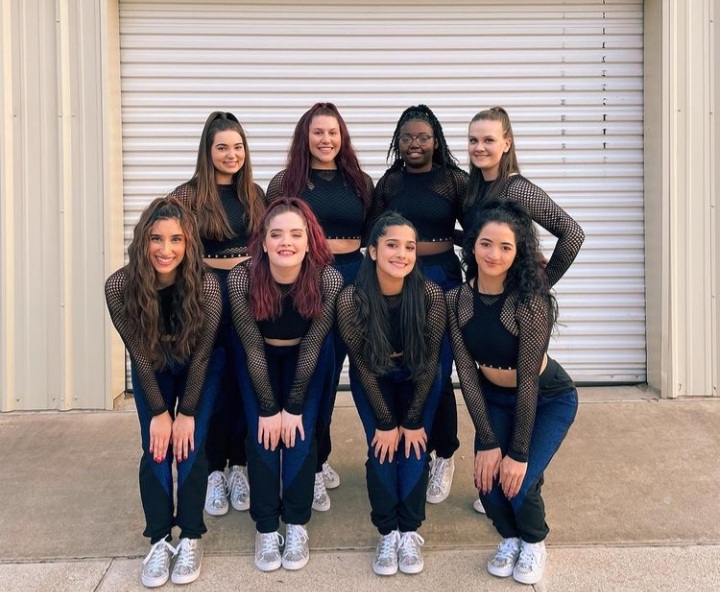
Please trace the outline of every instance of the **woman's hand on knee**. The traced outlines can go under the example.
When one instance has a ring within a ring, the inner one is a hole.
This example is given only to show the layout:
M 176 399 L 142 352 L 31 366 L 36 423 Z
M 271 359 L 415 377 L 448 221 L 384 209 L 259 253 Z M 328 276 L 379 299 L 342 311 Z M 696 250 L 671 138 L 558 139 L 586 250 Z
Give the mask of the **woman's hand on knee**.
M 371 443 L 371 447 L 374 447 L 374 455 L 382 465 L 387 457 L 388 462 L 392 462 L 398 448 L 399 438 L 399 429 L 396 427 L 389 430 L 382 430 L 376 429 L 374 437 Z
M 304 441 L 305 439 L 305 434 L 302 421 L 302 414 L 298 415 L 289 413 L 285 409 L 281 413 L 281 421 L 282 425 L 281 432 L 282 442 L 289 448 L 294 447 L 296 440 L 296 431 L 299 432 L 300 439 Z
M 177 461 L 180 462 L 187 459 L 190 453 L 194 451 L 194 440 L 195 418 L 178 413 L 172 427 L 172 440 L 174 453 Z
M 168 410 L 163 413 L 155 416 L 151 419 L 149 431 L 150 440 L 149 445 L 149 451 L 155 462 L 160 463 L 165 459 L 171 438 L 173 426 L 173 420 Z
M 500 485 L 506 497 L 510 499 L 518 494 L 527 470 L 527 462 L 520 462 L 515 460 L 508 456 L 505 456 L 500 463 L 499 480 Z
M 475 486 L 480 493 L 487 494 L 491 491 L 494 479 L 498 476 L 502 459 L 501 449 L 498 447 L 488 450 L 481 450 L 476 452 L 474 467 L 474 478 Z
M 258 443 L 263 445 L 266 450 L 274 451 L 277 447 L 280 441 L 282 424 L 281 413 L 279 412 L 269 417 L 258 417 Z
M 400 433 L 400 439 L 404 439 L 405 449 L 405 457 L 410 458 L 411 451 L 414 450 L 418 460 L 420 460 L 427 447 L 427 436 L 424 427 L 417 429 L 409 429 L 401 426 L 399 429 Z

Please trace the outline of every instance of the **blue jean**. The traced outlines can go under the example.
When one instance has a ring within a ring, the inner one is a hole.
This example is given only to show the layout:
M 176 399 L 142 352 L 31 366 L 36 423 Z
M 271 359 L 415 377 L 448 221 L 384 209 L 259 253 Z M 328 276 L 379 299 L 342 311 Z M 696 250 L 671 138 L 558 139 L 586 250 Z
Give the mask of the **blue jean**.
M 351 364 L 350 371 L 350 381 L 352 394 L 365 431 L 368 448 L 366 467 L 367 488 L 371 507 L 371 521 L 381 534 L 385 535 L 397 529 L 403 532 L 417 530 L 425 519 L 425 501 L 429 469 L 429 453 L 423 452 L 419 460 L 412 449 L 409 457 L 405 457 L 403 440 L 392 462 L 386 459 L 381 465 L 371 445 L 377 426 L 376 417 L 355 369 Z M 402 418 L 409 405 L 415 389 L 415 383 L 408 379 L 409 372 L 402 368 L 380 378 L 378 382 L 385 399 L 397 418 Z M 423 421 L 426 434 L 430 437 L 434 417 L 441 394 L 441 378 L 439 368 L 426 402 Z
M 248 371 L 245 353 L 236 336 L 237 343 L 235 349 L 237 373 L 248 422 L 248 433 L 246 444 L 248 459 L 248 475 L 251 491 L 250 513 L 258 531 L 264 533 L 278 531 L 280 517 L 287 524 L 306 524 L 311 517 L 317 449 L 315 429 L 320 403 L 332 386 L 334 354 L 333 338 L 331 333 L 324 342 L 304 400 L 302 416 L 302 422 L 305 434 L 304 441 L 297 435 L 294 447 L 289 448 L 281 444 L 274 451 L 266 450 L 258 440 L 258 421 L 260 414 L 257 396 Z M 281 407 L 289 395 L 296 374 L 299 345 L 286 347 L 265 345 L 265 351 L 271 385 Z
M 540 394 L 538 398 L 536 414 L 530 445 L 526 474 L 518 494 L 509 501 L 503 493 L 496 478 L 489 494 L 479 496 L 488 515 L 503 538 L 518 537 L 529 543 L 536 543 L 544 540 L 550 531 L 545 519 L 545 510 L 541 492 L 545 470 L 559 448 L 576 416 L 578 403 L 577 391 L 573 388 L 552 397 L 546 397 Z M 504 456 L 513 437 L 516 397 L 500 389 L 485 380 L 483 387 L 490 423 Z M 478 450 L 477 437 L 474 450 Z
M 140 424 L 143 455 L 140 460 L 139 475 L 140 492 L 146 523 L 144 534 L 154 543 L 170 534 L 173 526 L 177 524 L 181 530 L 181 537 L 198 538 L 207 531 L 203 519 L 203 510 L 207 479 L 207 461 L 205 451 L 205 441 L 225 361 L 225 350 L 217 347 L 213 352 L 208 367 L 203 388 L 195 413 L 194 451 L 190 452 L 187 459 L 177 463 L 177 516 L 175 516 L 172 467 L 174 458 L 171 445 L 163 462 L 156 463 L 149 449 L 149 433 L 152 416 L 144 391 L 133 365 L 132 370 L 132 381 L 136 408 Z M 180 365 L 156 373 L 156 379 L 170 414 L 174 417 L 177 404 L 185 389 L 188 365 Z

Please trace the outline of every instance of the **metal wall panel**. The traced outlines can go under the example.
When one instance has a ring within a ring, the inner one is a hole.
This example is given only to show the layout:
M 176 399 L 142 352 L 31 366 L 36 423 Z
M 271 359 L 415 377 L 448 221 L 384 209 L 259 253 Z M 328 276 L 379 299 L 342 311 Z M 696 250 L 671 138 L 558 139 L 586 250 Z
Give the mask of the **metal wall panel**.
M 478 109 L 498 104 L 505 106 L 512 117 L 521 169 L 579 221 L 588 237 L 576 262 L 557 287 L 562 323 L 550 349 L 578 382 L 641 382 L 645 380 L 645 334 L 643 194 L 643 9 L 642 0 L 513 1 L 402 2 L 310 3 L 153 0 L 120 0 L 120 17 L 125 226 L 126 243 L 143 206 L 191 176 L 202 122 L 216 108 L 236 112 L 246 128 L 256 179 L 263 187 L 283 165 L 290 134 L 300 114 L 319 99 L 335 101 L 346 119 L 364 168 L 377 181 L 386 168 L 385 153 L 398 116 L 406 106 L 422 102 L 431 106 L 442 122 L 451 147 L 464 167 L 467 123 Z M 545 234 L 542 245 L 549 252 L 555 241 Z

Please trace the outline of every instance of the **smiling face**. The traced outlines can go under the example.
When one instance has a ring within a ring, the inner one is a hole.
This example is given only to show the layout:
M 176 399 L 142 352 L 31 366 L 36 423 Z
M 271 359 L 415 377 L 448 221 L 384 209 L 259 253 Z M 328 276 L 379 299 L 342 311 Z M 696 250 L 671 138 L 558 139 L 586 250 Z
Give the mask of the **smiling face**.
M 399 130 L 398 139 L 398 147 L 400 155 L 405 164 L 408 171 L 418 173 L 431 171 L 432 167 L 432 159 L 434 151 L 437 147 L 437 141 L 433 136 L 433 130 L 430 124 L 421 120 L 410 120 L 403 124 Z
M 178 219 L 159 219 L 151 226 L 148 244 L 148 255 L 155 271 L 157 285 L 163 287 L 174 284 L 178 268 L 185 256 L 186 245 L 184 232 Z
M 336 118 L 330 115 L 316 115 L 311 119 L 309 127 L 309 149 L 311 157 L 311 167 L 317 169 L 324 169 L 329 170 L 337 168 L 335 163 L 335 159 L 339 153 L 342 143 L 340 127 Z
M 385 233 L 378 238 L 377 247 L 368 245 L 368 254 L 376 263 L 376 271 L 382 294 L 390 295 L 400 293 L 404 278 L 412 272 L 416 262 L 417 239 L 415 231 L 411 227 L 404 225 L 393 225 L 386 228 Z
M 267 229 L 263 243 L 263 250 L 267 253 L 271 273 L 276 280 L 284 282 L 288 280 L 289 275 L 299 274 L 303 261 L 308 250 L 308 233 L 306 223 L 302 216 L 294 212 L 284 212 L 270 218 L 267 224 Z
M 504 136 L 502 123 L 499 121 L 482 119 L 472 122 L 469 127 L 468 138 L 468 154 L 473 165 L 482 171 L 483 177 L 486 181 L 495 180 L 498 176 L 501 159 L 504 153 L 508 152 L 512 142 L 510 138 Z
M 478 267 L 478 278 L 481 285 L 494 291 L 501 291 L 508 272 L 516 258 L 517 250 L 515 233 L 507 223 L 489 222 L 480 229 L 473 251 Z
M 230 184 L 232 181 L 232 176 L 242 169 L 245 161 L 245 147 L 241 134 L 234 130 L 217 131 L 212 142 L 211 155 L 215 173 L 215 180 L 217 184 Z

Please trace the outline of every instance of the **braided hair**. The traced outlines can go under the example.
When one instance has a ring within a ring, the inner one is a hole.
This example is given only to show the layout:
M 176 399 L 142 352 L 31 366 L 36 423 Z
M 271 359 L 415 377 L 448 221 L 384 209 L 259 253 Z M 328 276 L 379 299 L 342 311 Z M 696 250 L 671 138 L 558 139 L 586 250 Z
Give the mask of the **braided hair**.
M 434 137 L 437 142 L 437 148 L 433 151 L 432 160 L 433 164 L 458 169 L 457 160 L 450 150 L 446 141 L 442 127 L 432 110 L 424 104 L 408 107 L 401 115 L 398 121 L 392 137 L 386 157 L 388 162 L 392 154 L 394 160 L 389 170 L 394 170 L 403 167 L 403 161 L 400 154 L 399 143 L 400 130 L 405 123 L 415 120 L 425 122 L 432 128 Z

